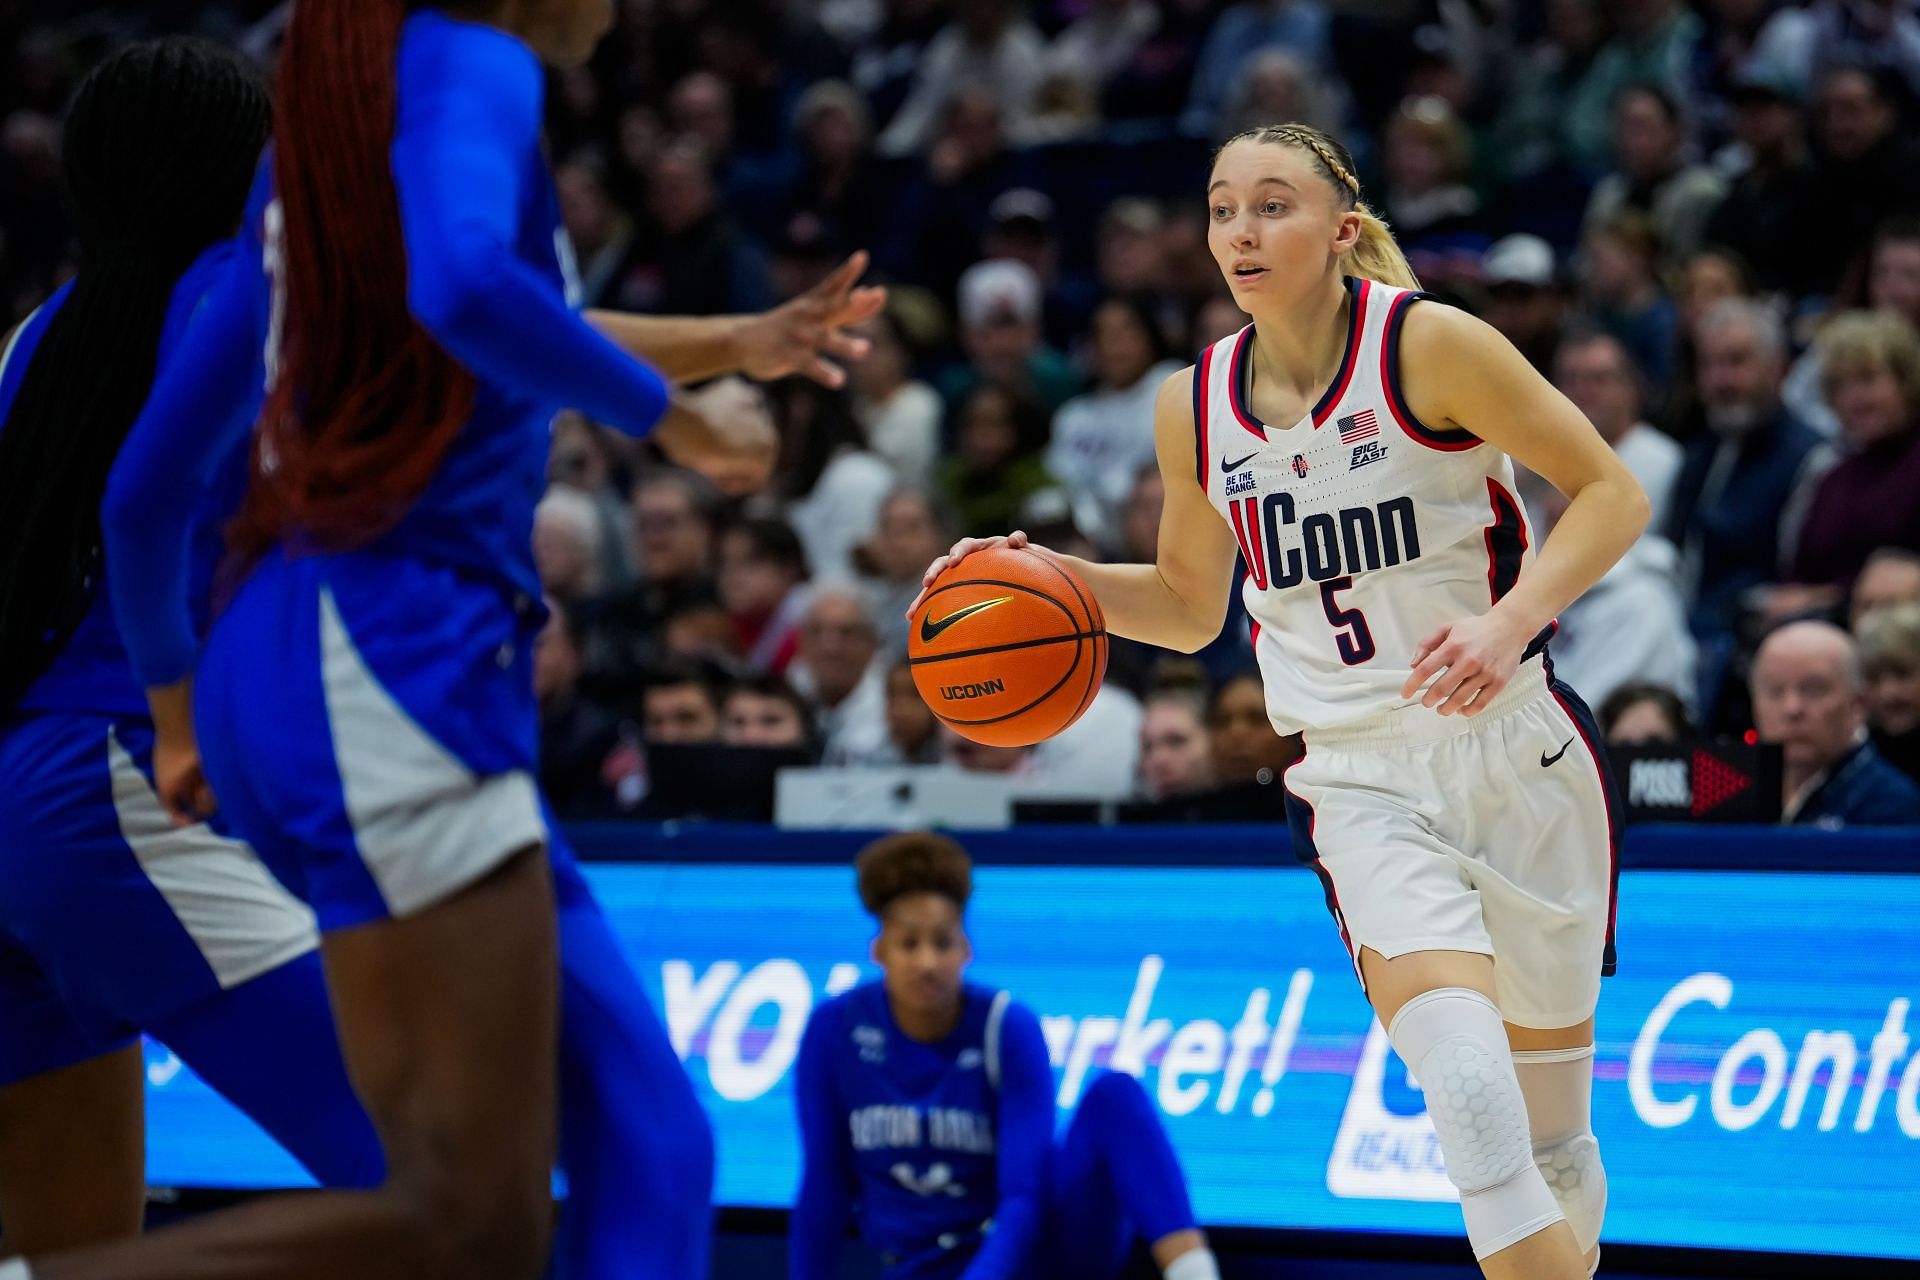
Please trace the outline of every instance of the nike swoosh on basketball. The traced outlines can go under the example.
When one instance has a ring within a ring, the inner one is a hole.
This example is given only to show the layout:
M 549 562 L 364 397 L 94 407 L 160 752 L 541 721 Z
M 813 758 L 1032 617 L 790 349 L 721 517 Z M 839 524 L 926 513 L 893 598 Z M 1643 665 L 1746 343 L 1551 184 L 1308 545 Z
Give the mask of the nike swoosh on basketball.
M 1559 761 L 1565 754 L 1573 739 L 1569 738 L 1565 744 L 1555 753 L 1550 758 L 1546 753 L 1542 753 L 1541 762 L 1542 767 L 1550 767 Z
M 1258 450 L 1238 460 L 1230 462 L 1223 458 L 1221 464 L 1222 474 L 1230 474 L 1245 465 L 1258 455 Z
M 962 608 L 937 621 L 928 616 L 923 616 L 920 628 L 920 639 L 922 643 L 930 643 L 946 630 L 962 620 L 1007 602 L 1013 597 L 1006 596 L 979 602 Z

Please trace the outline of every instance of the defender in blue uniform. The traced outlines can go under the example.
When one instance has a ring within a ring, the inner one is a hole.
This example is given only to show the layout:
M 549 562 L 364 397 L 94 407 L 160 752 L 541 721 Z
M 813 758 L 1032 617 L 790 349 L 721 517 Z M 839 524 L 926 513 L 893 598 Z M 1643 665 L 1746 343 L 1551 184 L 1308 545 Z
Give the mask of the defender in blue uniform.
M 236 534 L 251 567 L 212 629 L 199 673 L 197 711 L 208 768 L 230 819 L 316 913 L 343 1052 L 387 1154 L 387 1179 L 371 1192 L 264 1201 L 145 1238 L 45 1260 L 51 1276 L 294 1275 L 533 1277 L 546 1266 L 556 1105 L 558 968 L 545 819 L 532 782 L 536 736 L 528 653 L 541 616 L 527 535 L 544 476 L 549 418 L 568 403 L 638 435 L 667 411 L 666 385 L 566 307 L 556 247 L 555 199 L 540 148 L 542 57 L 561 65 L 583 61 L 611 16 L 603 0 L 462 6 L 511 30 L 392 0 L 304 0 L 293 12 L 281 70 L 276 170 L 287 223 L 274 265 L 286 286 L 273 313 L 278 396 L 269 402 Z M 164 757 L 156 765 L 164 796 L 201 802 L 183 682 L 152 697 Z M 768 452 L 763 433 L 727 439 L 685 413 L 666 440 L 725 457 Z M 242 402 L 251 353 L 200 353 L 196 342 L 183 378 L 239 369 Z M 179 488 L 179 473 L 145 472 L 149 486 Z M 8 1279 L 33 1272 L 18 1260 L 0 1267 Z
M 248 847 L 198 824 L 177 828 L 155 796 L 151 780 L 153 728 L 101 584 L 99 507 L 109 468 L 159 366 L 170 360 L 206 290 L 236 256 L 229 236 L 268 128 L 266 92 L 236 58 L 188 41 L 136 45 L 101 64 L 80 88 L 67 125 L 63 163 L 82 241 L 79 276 L 22 323 L 0 349 L 0 651 L 0 891 L 0 1219 L 13 1246 L 37 1251 L 137 1234 L 144 1206 L 142 1030 L 152 1034 L 275 1137 L 323 1184 L 371 1185 L 381 1174 L 381 1148 L 340 1063 L 310 911 L 271 876 Z
M 188 366 L 163 384 L 116 467 L 106 513 L 116 604 L 129 629 L 134 667 L 160 703 L 201 663 L 203 717 L 217 689 L 236 700 L 218 715 L 241 733 L 203 735 L 223 811 L 280 848 L 274 867 L 315 902 L 325 928 L 407 911 L 408 877 L 423 870 L 405 849 L 394 866 L 381 865 L 382 820 L 355 821 L 350 846 L 303 867 L 301 846 L 341 844 L 337 809 L 417 768 L 429 787 L 464 787 L 463 771 L 498 785 L 531 745 L 505 739 L 532 727 L 525 669 L 534 577 L 527 533 L 542 481 L 552 403 L 583 403 L 604 417 L 642 412 L 625 361 L 560 304 L 564 260 L 550 181 L 536 147 L 510 146 L 518 173 L 490 166 L 472 145 L 516 117 L 449 85 L 462 76 L 527 92 L 537 122 L 538 65 L 508 33 L 426 11 L 409 20 L 401 50 L 400 118 L 392 155 L 414 291 L 465 287 L 437 272 L 483 265 L 485 244 L 513 242 L 538 296 L 528 297 L 487 270 L 492 306 L 415 298 L 415 310 L 446 322 L 433 332 L 471 368 L 501 371 L 476 389 L 473 414 L 431 483 L 391 531 L 359 555 L 318 555 L 286 538 L 242 590 L 202 658 L 188 584 L 205 569 L 188 536 L 182 471 L 227 514 L 246 480 L 246 440 L 268 375 L 280 375 L 281 331 L 287 324 L 288 226 L 264 168 L 250 203 L 240 263 L 202 308 Z M 672 1278 L 705 1276 L 712 1144 L 689 1080 L 565 846 L 539 809 L 559 914 L 561 961 L 561 1158 L 570 1189 L 554 1245 L 557 1276 Z M 865 346 L 841 332 L 884 303 L 884 292 L 853 288 L 864 259 L 856 258 L 820 288 L 766 316 L 687 321 L 594 315 L 591 322 L 679 378 L 744 368 L 763 377 L 802 371 L 831 382 L 843 376 L 824 356 L 859 357 Z M 372 679 L 329 682 L 328 622 L 311 584 L 349 615 L 367 611 L 350 638 Z M 255 752 L 249 734 L 300 723 L 323 724 L 308 758 Z M 671 420 L 667 444 L 709 471 L 730 461 L 684 412 Z M 290 654 L 322 679 L 277 709 L 262 705 Z M 524 820 L 515 802 L 491 815 L 480 800 L 447 847 Z M 269 621 L 270 641 L 242 629 L 249 600 L 300 606 Z M 191 798 L 191 768 L 176 774 L 175 802 Z M 549 327 L 527 330 L 527 316 L 537 305 Z M 536 136 L 522 122 L 504 140 Z M 279 641 L 287 625 L 307 647 Z
M 1180 1168 L 1151 1104 L 1134 1077 L 1109 1072 L 1090 1084 L 1063 1139 L 1055 1145 L 1054 1077 L 1037 1018 L 1008 994 L 962 981 L 971 954 L 962 919 L 971 891 L 971 862 L 957 843 L 933 834 L 907 834 L 876 841 L 857 860 L 861 900 L 881 925 L 872 951 L 885 976 L 820 1005 L 809 1020 L 796 1067 L 796 1095 L 804 1147 L 804 1171 L 791 1229 L 790 1280 L 831 1280 L 848 1221 L 882 1258 L 888 1280 L 1105 1280 L 1118 1274 L 1137 1240 L 1144 1240 L 1169 1280 L 1218 1280 L 1217 1266 L 1195 1221 Z

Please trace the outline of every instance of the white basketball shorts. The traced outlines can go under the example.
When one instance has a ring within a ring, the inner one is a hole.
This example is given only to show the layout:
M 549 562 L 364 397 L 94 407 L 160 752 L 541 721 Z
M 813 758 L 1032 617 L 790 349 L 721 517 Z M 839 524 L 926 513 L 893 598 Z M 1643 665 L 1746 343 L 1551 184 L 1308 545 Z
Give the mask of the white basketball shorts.
M 1464 950 L 1494 957 L 1497 1000 L 1505 1020 L 1531 1028 L 1574 1026 L 1595 1012 L 1601 976 L 1612 972 L 1621 806 L 1592 713 L 1569 687 L 1553 679 L 1545 656 L 1528 660 L 1485 712 L 1472 718 L 1440 715 L 1420 704 L 1351 727 L 1306 734 L 1307 753 L 1286 775 L 1290 824 L 1297 854 L 1315 868 L 1355 964 L 1363 946 L 1388 959 L 1420 950 Z

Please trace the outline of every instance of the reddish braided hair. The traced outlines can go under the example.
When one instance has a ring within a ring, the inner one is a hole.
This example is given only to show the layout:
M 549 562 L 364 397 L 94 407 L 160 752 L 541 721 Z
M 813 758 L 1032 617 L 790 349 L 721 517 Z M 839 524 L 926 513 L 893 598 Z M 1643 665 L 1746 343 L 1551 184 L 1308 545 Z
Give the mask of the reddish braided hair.
M 275 377 L 256 438 L 250 491 L 229 529 L 230 544 L 244 563 L 283 539 L 326 550 L 362 546 L 390 528 L 426 487 L 472 410 L 474 381 L 412 317 L 406 293 L 408 265 L 389 156 L 397 114 L 396 60 L 409 0 L 301 0 L 294 8 L 280 63 L 274 173 L 284 230 L 280 259 L 284 307 Z

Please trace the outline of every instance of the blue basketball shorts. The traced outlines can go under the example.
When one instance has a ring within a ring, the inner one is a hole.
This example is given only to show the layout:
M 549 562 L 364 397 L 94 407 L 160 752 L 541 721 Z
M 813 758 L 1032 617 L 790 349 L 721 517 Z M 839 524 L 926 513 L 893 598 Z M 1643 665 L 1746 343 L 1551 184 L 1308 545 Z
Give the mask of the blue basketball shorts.
M 277 552 L 264 559 L 211 629 L 197 678 L 195 712 L 204 765 L 225 819 L 314 910 L 322 932 L 420 912 L 474 884 L 522 849 L 548 843 L 549 833 L 536 787 L 537 713 L 532 684 L 532 642 L 545 616 L 537 604 L 452 568 L 381 551 L 290 558 Z
M 0 1086 L 85 1060 L 130 1042 L 140 1031 L 312 951 L 317 939 L 314 914 L 278 882 L 246 846 L 203 825 L 175 828 L 151 784 L 152 730 L 143 719 L 46 712 L 15 719 L 0 734 L 0 923 Z

